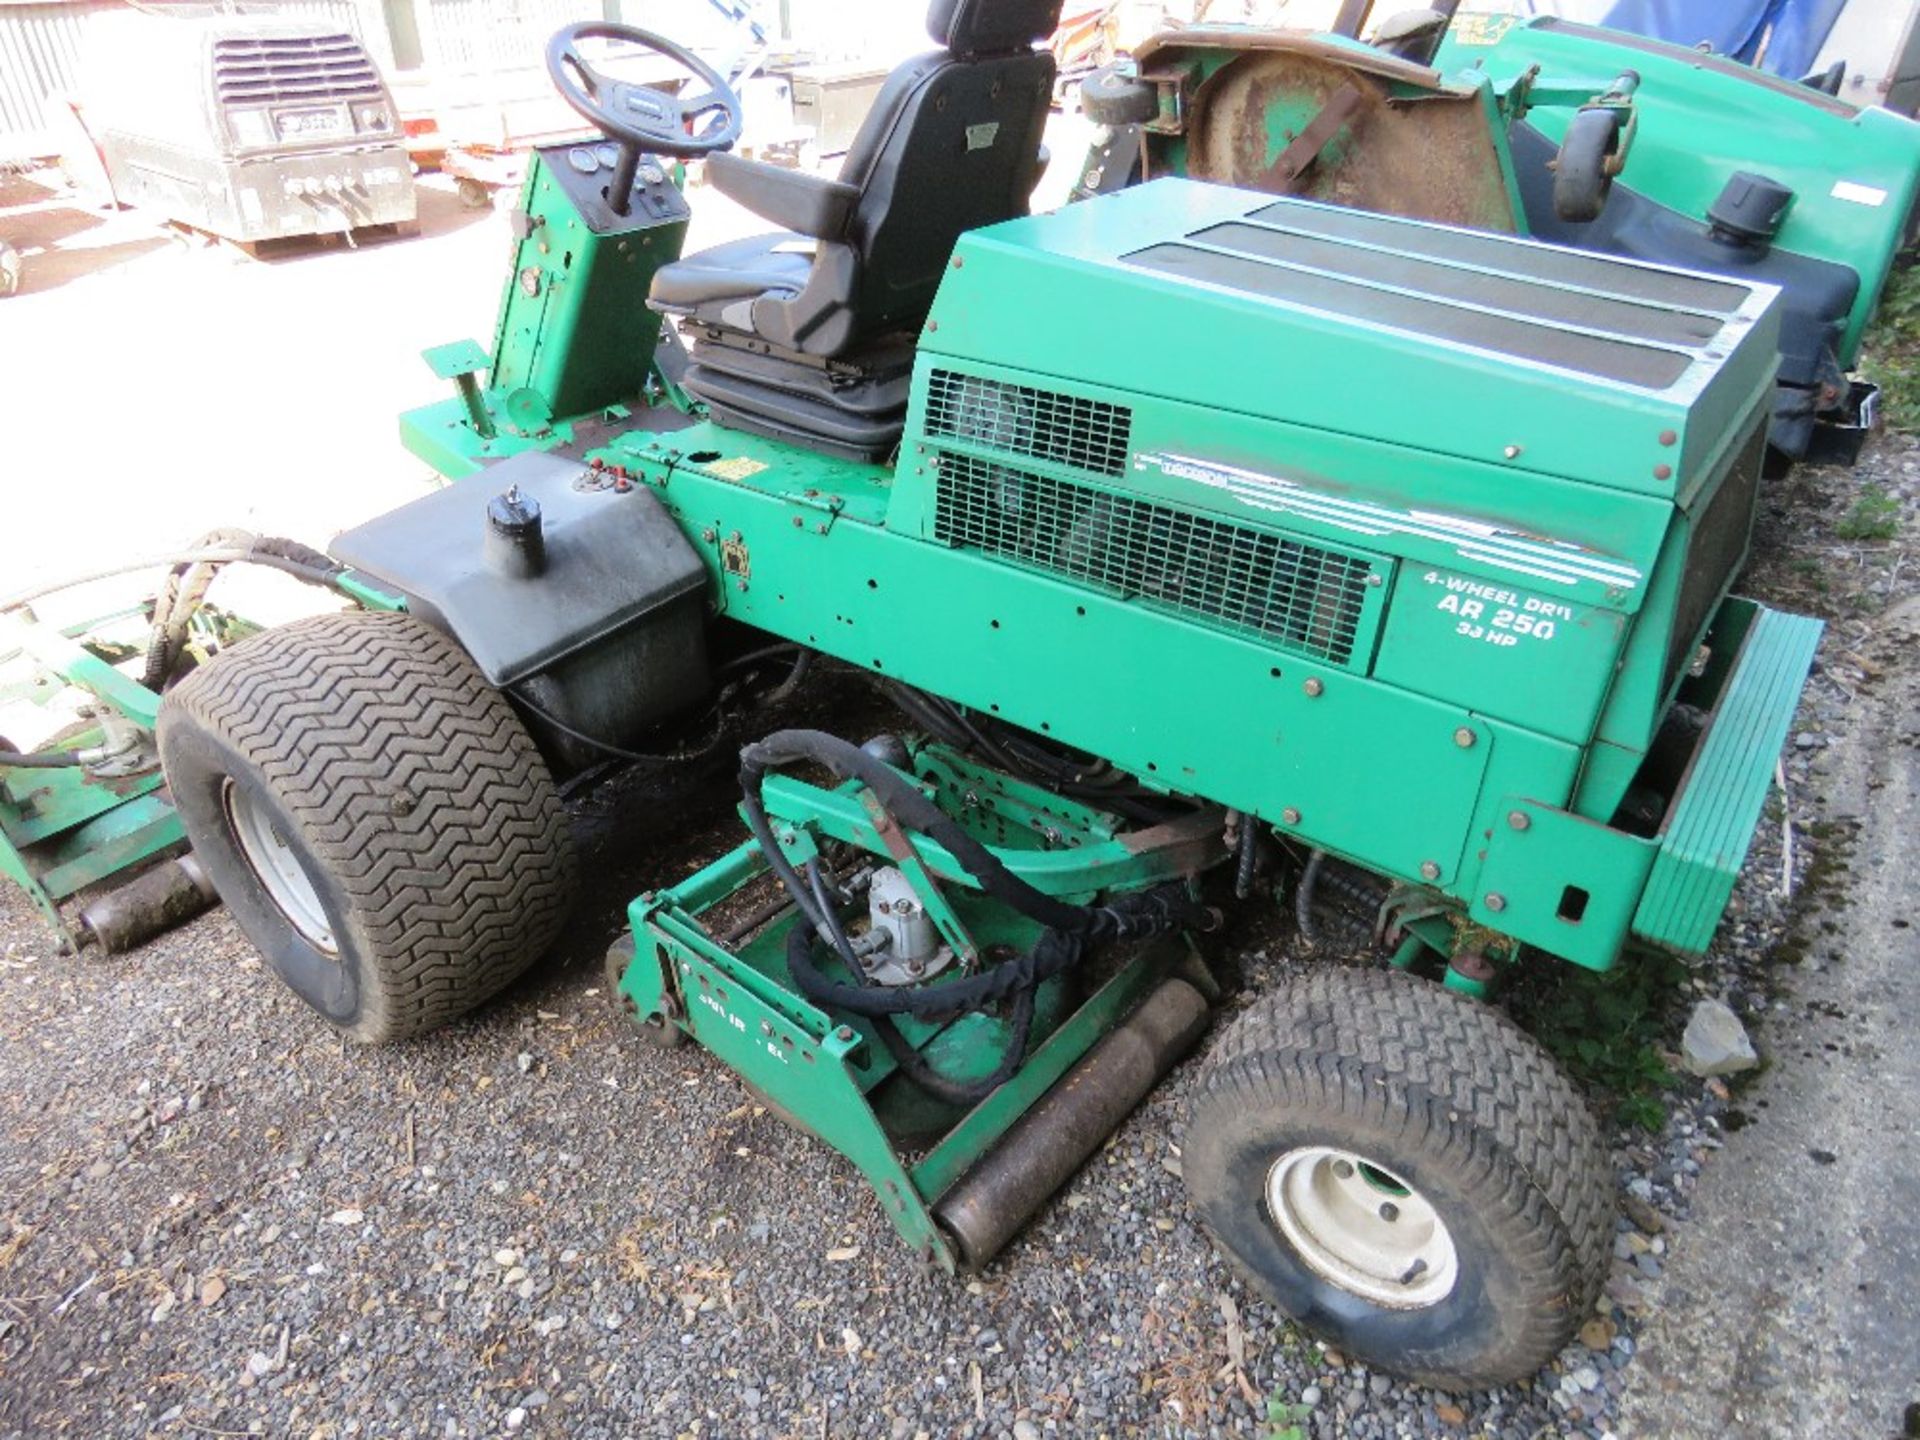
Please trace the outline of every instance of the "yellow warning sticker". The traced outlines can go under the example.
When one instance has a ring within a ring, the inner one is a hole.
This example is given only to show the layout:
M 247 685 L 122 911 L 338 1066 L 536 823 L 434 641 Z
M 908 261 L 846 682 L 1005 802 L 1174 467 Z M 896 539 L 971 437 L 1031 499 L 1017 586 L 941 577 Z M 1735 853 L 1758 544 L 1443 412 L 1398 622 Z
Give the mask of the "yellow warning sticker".
M 1510 13 L 1467 12 L 1456 15 L 1451 28 L 1451 37 L 1457 44 L 1475 46 L 1489 46 L 1497 44 L 1519 21 L 1520 17 Z
M 747 457 L 734 457 L 707 463 L 702 468 L 708 472 L 728 481 L 739 481 L 744 480 L 769 468 L 767 464 Z

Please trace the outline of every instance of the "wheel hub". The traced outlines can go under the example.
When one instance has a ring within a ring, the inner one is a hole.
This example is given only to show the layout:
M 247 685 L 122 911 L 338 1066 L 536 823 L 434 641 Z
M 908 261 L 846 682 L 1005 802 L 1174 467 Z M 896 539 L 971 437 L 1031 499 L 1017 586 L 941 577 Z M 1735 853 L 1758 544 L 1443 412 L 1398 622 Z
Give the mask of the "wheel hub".
M 1448 1228 L 1432 1205 L 1391 1171 L 1358 1154 L 1315 1145 L 1286 1151 L 1270 1167 L 1265 1186 L 1268 1215 L 1303 1261 L 1322 1278 L 1373 1303 L 1396 1309 L 1421 1309 L 1438 1303 L 1452 1292 L 1458 1276 L 1458 1259 Z
M 229 822 L 241 853 L 268 896 L 303 939 L 328 958 L 338 958 L 337 944 L 315 885 L 304 864 L 280 834 L 273 817 L 254 798 L 229 780 L 224 787 L 223 799 Z

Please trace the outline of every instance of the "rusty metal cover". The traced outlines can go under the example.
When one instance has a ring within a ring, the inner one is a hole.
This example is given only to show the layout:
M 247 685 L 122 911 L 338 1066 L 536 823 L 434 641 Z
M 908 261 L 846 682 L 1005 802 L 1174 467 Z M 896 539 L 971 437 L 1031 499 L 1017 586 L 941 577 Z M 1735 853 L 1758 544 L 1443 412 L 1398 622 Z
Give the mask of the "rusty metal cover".
M 1199 27 L 1155 36 L 1138 53 L 1141 72 L 1156 72 L 1226 51 L 1233 56 L 1213 70 L 1188 98 L 1186 174 L 1193 178 L 1383 213 L 1511 233 L 1518 229 L 1494 110 L 1476 86 L 1449 84 L 1439 72 L 1366 47 L 1309 33 L 1230 27 Z M 1327 138 L 1311 135 L 1318 159 L 1302 171 L 1286 152 L 1330 105 L 1339 121 Z

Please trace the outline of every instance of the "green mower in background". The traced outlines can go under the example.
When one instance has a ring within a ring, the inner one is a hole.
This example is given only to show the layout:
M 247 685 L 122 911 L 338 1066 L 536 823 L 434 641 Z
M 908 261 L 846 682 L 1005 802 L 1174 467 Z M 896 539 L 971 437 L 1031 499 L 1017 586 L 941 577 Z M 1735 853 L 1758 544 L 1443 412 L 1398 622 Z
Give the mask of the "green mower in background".
M 558 787 L 612 760 L 673 752 L 742 677 L 824 656 L 885 690 L 900 720 L 877 736 L 778 731 L 741 752 L 741 844 L 675 885 L 636 897 L 607 961 L 617 999 L 651 1041 L 705 1045 L 789 1117 L 854 1162 L 911 1250 L 950 1271 L 986 1265 L 1202 1034 L 1219 991 L 1204 955 L 1224 908 L 1281 892 L 1309 928 L 1317 895 L 1357 896 L 1378 919 L 1378 968 L 1312 963 L 1245 1005 L 1201 1060 L 1182 1148 L 1192 1211 L 1247 1278 L 1287 1313 L 1364 1362 L 1454 1389 L 1512 1381 L 1550 1360 L 1592 1308 L 1611 1253 L 1613 1172 L 1598 1126 L 1553 1060 L 1481 996 L 1516 964 L 1630 964 L 1635 946 L 1704 951 L 1730 898 L 1821 628 L 1737 597 L 1774 403 L 1784 305 L 1775 287 L 1175 176 L 1032 217 L 1060 0 L 938 0 L 928 22 L 940 48 L 895 72 L 835 181 L 731 157 L 742 108 L 721 77 L 673 41 L 610 23 L 568 26 L 547 52 L 555 84 L 611 144 L 544 148 L 529 166 L 494 346 L 444 346 L 427 357 L 456 393 L 402 418 L 403 439 L 456 483 L 347 532 L 306 570 L 359 607 L 263 632 L 215 652 L 165 694 L 156 729 L 173 801 L 201 864 L 262 956 L 325 1019 L 363 1042 L 415 1036 L 501 990 L 557 938 L 577 871 Z M 705 158 L 711 185 L 776 228 L 688 257 L 677 158 Z M 602 76 L 592 46 L 606 38 L 657 50 L 694 76 L 677 98 Z
M 1920 173 L 1920 123 L 1695 49 L 1547 17 L 1458 12 L 1455 3 L 1388 18 L 1367 45 L 1356 39 L 1369 6 L 1347 5 L 1342 35 L 1241 26 L 1199 26 L 1161 34 L 1082 85 L 1082 109 L 1105 127 L 1083 166 L 1076 194 L 1097 194 L 1162 176 L 1181 175 L 1386 213 L 1522 234 L 1597 252 L 1779 286 L 1781 367 L 1771 437 L 1774 462 L 1852 463 L 1874 420 L 1875 387 L 1850 373 L 1897 252 L 1910 240 Z

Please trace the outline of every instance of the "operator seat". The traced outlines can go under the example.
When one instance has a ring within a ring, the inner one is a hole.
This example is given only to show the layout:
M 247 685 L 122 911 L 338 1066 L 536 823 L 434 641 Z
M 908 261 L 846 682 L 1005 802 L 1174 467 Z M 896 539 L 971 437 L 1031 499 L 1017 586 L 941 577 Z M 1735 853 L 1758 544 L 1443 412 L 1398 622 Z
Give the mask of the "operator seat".
M 834 180 L 720 153 L 707 159 L 707 178 L 715 189 L 786 230 L 720 245 L 662 267 L 651 284 L 650 308 L 682 318 L 692 354 L 682 384 L 707 404 L 716 423 L 863 460 L 881 460 L 896 446 L 903 424 L 915 342 L 959 236 L 971 229 L 1024 215 L 1044 164 L 1043 135 L 1056 67 L 1050 51 L 1035 48 L 1057 25 L 1064 0 L 934 0 L 927 26 L 945 49 L 904 62 L 887 79 Z

